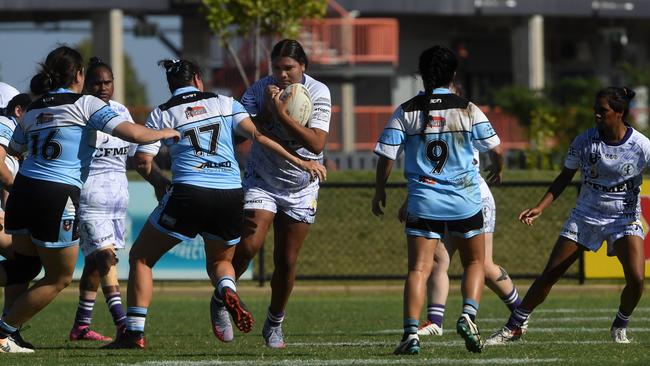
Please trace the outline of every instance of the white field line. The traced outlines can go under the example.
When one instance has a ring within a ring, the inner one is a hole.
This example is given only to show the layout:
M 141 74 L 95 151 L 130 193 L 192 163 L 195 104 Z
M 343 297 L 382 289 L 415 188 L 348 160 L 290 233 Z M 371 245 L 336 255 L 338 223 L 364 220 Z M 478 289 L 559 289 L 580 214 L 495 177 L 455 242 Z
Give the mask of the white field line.
M 529 329 L 529 333 L 571 333 L 576 332 L 593 333 L 602 332 L 609 333 L 609 326 L 597 328 L 575 327 L 555 327 L 543 328 L 535 327 L 533 323 Z M 383 334 L 403 334 L 403 329 L 386 329 L 382 330 L 363 332 L 362 335 Z M 637 332 L 641 333 L 650 332 L 650 328 L 644 328 L 628 327 L 629 332 L 633 333 Z M 333 333 L 323 332 L 322 335 L 332 334 Z M 485 333 L 485 327 L 481 327 Z M 308 333 L 312 335 L 316 333 Z
M 536 309 L 532 314 L 541 313 L 610 313 L 614 316 L 617 311 L 617 307 L 613 306 L 612 308 L 568 308 L 546 309 Z M 642 313 L 650 312 L 650 307 L 638 307 L 634 310 L 634 314 L 644 312 Z
M 578 316 L 555 316 L 555 317 L 546 315 L 538 317 L 536 317 L 534 313 L 530 320 L 531 323 L 566 322 L 580 322 L 605 321 L 610 322 L 614 320 L 615 313 L 611 316 L 597 316 L 593 317 L 585 316 L 586 317 Z M 508 319 L 507 317 L 501 318 L 481 318 L 480 316 L 476 319 L 479 323 L 506 323 Z M 634 317 L 634 314 L 631 319 L 635 322 L 650 322 L 650 319 L 643 317 Z
M 288 344 L 288 347 L 395 347 L 399 341 L 395 340 L 396 341 L 370 341 L 348 342 L 292 342 Z M 520 344 L 525 345 L 583 345 L 612 344 L 613 342 L 609 340 L 582 340 L 552 341 L 530 341 L 522 340 L 518 342 L 514 342 L 507 344 L 507 346 Z M 464 347 L 464 340 L 442 341 L 436 341 L 435 338 L 426 337 L 433 340 L 424 340 L 423 336 L 421 339 L 420 337 L 421 344 L 427 347 Z M 485 346 L 489 348 L 494 346 Z
M 559 363 L 563 360 L 559 358 L 520 358 L 522 359 L 511 358 L 464 359 L 428 358 L 413 357 L 408 359 L 404 357 L 395 357 L 397 356 L 384 359 L 333 359 L 327 360 L 317 359 L 306 359 L 264 360 L 260 359 L 252 360 L 216 360 L 194 361 L 183 360 L 155 361 L 149 361 L 131 364 L 123 363 L 118 365 L 141 366 L 245 366 L 251 365 L 260 366 L 289 366 L 293 365 L 310 366 L 328 366 L 351 365 L 421 365 L 425 364 L 440 365 L 502 365 L 521 364 L 526 365 L 540 363 Z

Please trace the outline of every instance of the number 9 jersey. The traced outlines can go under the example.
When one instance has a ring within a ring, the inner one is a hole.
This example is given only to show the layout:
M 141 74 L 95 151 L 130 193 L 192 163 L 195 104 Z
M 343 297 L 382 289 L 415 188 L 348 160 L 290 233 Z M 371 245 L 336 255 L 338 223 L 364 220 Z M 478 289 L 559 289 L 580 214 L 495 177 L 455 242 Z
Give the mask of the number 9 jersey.
M 403 149 L 405 154 L 405 173 L 408 189 L 408 213 L 418 217 L 434 220 L 458 220 L 471 217 L 481 210 L 482 204 L 477 170 L 473 164 L 474 155 L 473 147 L 483 153 L 499 145 L 500 141 L 487 118 L 476 105 L 463 98 L 450 93 L 449 89 L 439 88 L 429 95 L 421 93 L 397 108 L 380 137 L 374 152 L 392 160 L 396 159 Z
M 180 132 L 182 138 L 177 144 L 170 141 L 162 141 L 169 146 L 172 164 L 172 184 L 179 183 L 214 189 L 228 189 L 241 188 L 240 170 L 234 154 L 234 135 L 237 125 L 245 119 L 250 117 L 241 104 L 232 98 L 200 91 L 192 87 L 184 87 L 174 91 L 172 98 L 152 111 L 146 123 L 147 127 L 154 129 L 173 128 Z M 151 143 L 137 147 L 137 151 L 152 155 L 157 155 L 161 142 Z

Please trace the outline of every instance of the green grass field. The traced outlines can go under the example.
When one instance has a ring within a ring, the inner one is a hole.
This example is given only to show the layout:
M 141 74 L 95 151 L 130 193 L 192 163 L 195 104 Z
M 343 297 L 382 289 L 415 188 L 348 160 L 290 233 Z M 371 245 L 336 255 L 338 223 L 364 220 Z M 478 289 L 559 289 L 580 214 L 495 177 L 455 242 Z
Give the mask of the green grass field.
M 68 290 L 32 320 L 22 334 L 37 346 L 37 353 L 30 355 L 0 355 L 0 365 L 94 365 L 109 364 L 162 366 L 177 365 L 384 365 L 430 365 L 517 364 L 528 365 L 557 364 L 568 365 L 649 364 L 650 301 L 643 299 L 631 320 L 629 333 L 634 343 L 627 345 L 613 344 L 609 337 L 609 326 L 617 308 L 620 284 L 576 286 L 572 280 L 557 286 L 546 301 L 533 315 L 529 332 L 521 342 L 501 347 L 486 347 L 482 354 L 471 354 L 464 349 L 464 343 L 454 332 L 454 324 L 461 308 L 457 282 L 453 285 L 444 326 L 445 336 L 422 338 L 422 353 L 417 356 L 395 356 L 391 354 L 401 334 L 401 282 L 369 282 L 365 283 L 319 284 L 303 281 L 297 287 L 287 309 L 285 330 L 288 347 L 284 350 L 273 350 L 265 348 L 260 334 L 270 289 L 241 285 L 240 292 L 256 317 L 255 329 L 247 335 L 236 332 L 235 343 L 225 344 L 218 342 L 210 330 L 208 303 L 211 289 L 193 284 L 183 287 L 172 284 L 158 284 L 147 322 L 148 349 L 144 350 L 105 351 L 97 349 L 97 343 L 71 343 L 67 338 L 76 307 L 76 292 Z M 508 312 L 497 297 L 486 289 L 481 306 L 478 323 L 485 337 L 505 322 Z M 113 328 L 104 304 L 97 303 L 95 311 L 95 329 L 111 334 Z M 520 282 L 519 290 L 526 290 Z

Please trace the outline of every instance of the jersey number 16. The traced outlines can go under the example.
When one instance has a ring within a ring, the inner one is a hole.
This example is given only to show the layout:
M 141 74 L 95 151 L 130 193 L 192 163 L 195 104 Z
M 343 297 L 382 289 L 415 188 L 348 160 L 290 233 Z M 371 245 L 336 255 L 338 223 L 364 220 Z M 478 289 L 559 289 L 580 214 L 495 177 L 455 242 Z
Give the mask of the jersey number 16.
M 57 129 L 53 129 L 47 136 L 41 146 L 40 142 L 40 138 L 39 134 L 33 134 L 30 136 L 32 141 L 31 148 L 31 156 L 37 156 L 40 147 L 40 153 L 43 159 L 48 160 L 54 160 L 58 158 L 62 153 L 62 149 L 61 144 L 54 139 L 55 135 L 60 131 Z

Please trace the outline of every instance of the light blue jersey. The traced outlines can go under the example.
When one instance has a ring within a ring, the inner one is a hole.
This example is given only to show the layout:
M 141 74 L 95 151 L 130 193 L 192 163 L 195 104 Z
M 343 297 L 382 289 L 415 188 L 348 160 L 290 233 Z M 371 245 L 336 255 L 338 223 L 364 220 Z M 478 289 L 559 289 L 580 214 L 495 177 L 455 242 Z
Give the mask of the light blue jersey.
M 89 167 L 95 148 L 97 130 L 111 134 L 114 128 L 124 121 L 103 101 L 93 96 L 77 94 L 63 88 L 47 94 L 30 105 L 25 115 L 15 128 L 10 145 L 16 151 L 28 153 L 18 173 L 31 178 L 73 185 L 80 188 L 88 175 Z
M 6 148 L 8 147 L 14 131 L 17 125 L 16 119 L 11 116 L 6 116 L 0 115 L 0 145 Z
M 403 148 L 405 155 L 405 173 L 408 189 L 408 213 L 417 217 L 434 220 L 459 220 L 473 216 L 481 210 L 482 203 L 477 170 L 473 163 L 474 157 L 473 148 L 484 152 L 497 146 L 500 142 L 488 119 L 477 106 L 465 99 L 452 94 L 446 89 L 436 89 L 432 95 L 420 94 L 398 107 L 385 128 L 375 148 L 375 152 L 392 160 L 396 159 Z
M 179 183 L 214 189 L 226 189 L 241 188 L 240 170 L 234 154 L 234 135 L 237 125 L 249 116 L 241 104 L 232 98 L 204 92 L 192 87 L 176 89 L 171 99 L 154 110 L 146 121 L 146 126 L 153 129 L 173 128 L 181 133 L 181 142 L 164 141 L 169 146 L 172 163 L 172 183 Z M 136 151 L 153 155 L 157 155 L 161 142 L 151 144 L 140 145 Z

